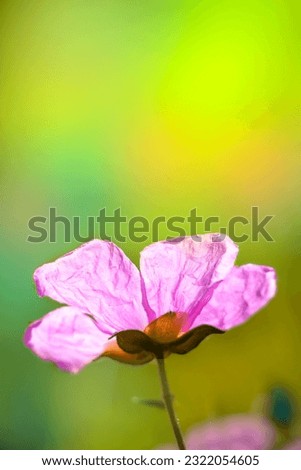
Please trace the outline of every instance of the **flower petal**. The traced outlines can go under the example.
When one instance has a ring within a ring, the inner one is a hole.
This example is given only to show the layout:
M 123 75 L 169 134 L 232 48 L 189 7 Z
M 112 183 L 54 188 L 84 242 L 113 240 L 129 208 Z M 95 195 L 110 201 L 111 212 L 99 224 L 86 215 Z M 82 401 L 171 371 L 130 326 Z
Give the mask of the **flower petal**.
M 154 243 L 144 249 L 141 254 L 141 273 L 143 280 L 148 304 L 153 313 L 153 319 L 170 311 L 177 312 L 184 312 L 190 314 L 190 323 L 200 311 L 202 307 L 209 299 L 218 282 L 224 279 L 233 266 L 238 250 L 237 246 L 227 236 L 216 234 L 207 234 L 202 236 L 188 237 Z
M 187 435 L 187 448 L 191 450 L 258 450 L 271 449 L 274 443 L 276 435 L 274 427 L 270 424 L 268 420 L 260 416 L 254 415 L 234 415 L 207 423 L 203 425 L 194 427 Z
M 79 308 L 93 315 L 100 324 L 102 329 L 110 334 L 129 328 L 143 329 L 148 322 L 146 313 L 142 305 L 141 281 L 139 271 L 135 266 L 117 246 L 110 242 L 99 240 L 93 240 L 53 262 L 40 267 L 33 273 L 39 296 L 47 296 L 59 302 Z
M 276 290 L 276 275 L 274 269 L 270 267 L 250 264 L 239 267 L 234 267 L 231 272 L 222 283 L 221 282 L 214 292 L 210 301 L 205 306 L 200 314 L 196 319 L 192 326 L 193 327 L 203 324 L 209 324 L 223 330 L 227 330 L 244 322 L 252 315 L 266 305 L 275 294 Z
M 43 360 L 54 362 L 60 369 L 73 373 L 75 373 L 102 354 L 108 341 L 108 336 L 99 330 L 93 319 L 75 307 L 62 307 L 51 312 L 40 319 L 30 324 L 25 333 L 24 340 L 25 345 Z

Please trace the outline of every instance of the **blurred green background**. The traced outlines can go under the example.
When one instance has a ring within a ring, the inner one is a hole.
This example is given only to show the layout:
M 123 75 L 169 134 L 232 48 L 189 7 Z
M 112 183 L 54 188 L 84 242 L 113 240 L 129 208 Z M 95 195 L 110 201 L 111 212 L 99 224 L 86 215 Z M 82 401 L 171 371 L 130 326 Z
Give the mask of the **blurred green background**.
M 120 206 L 125 216 L 142 215 L 149 219 L 161 215 L 185 216 L 194 206 L 203 217 L 220 216 L 222 225 L 235 215 L 250 216 L 251 206 L 259 206 L 261 215 L 275 214 L 269 228 L 275 242 L 240 243 L 239 264 L 250 262 L 275 266 L 279 277 L 279 291 L 275 300 L 263 311 L 244 325 L 220 337 L 212 337 L 188 355 L 169 357 L 167 366 L 179 416 L 184 430 L 196 423 L 219 415 L 247 411 L 256 397 L 278 382 L 290 388 L 301 403 L 300 226 L 300 200 L 301 100 L 300 77 L 301 5 L 299 0 L 97 0 L 5 1 L 0 2 L 1 37 L 0 42 L 1 262 L 0 397 L 0 447 L 6 449 L 147 449 L 172 440 L 171 431 L 164 411 L 135 404 L 132 397 L 159 398 L 160 392 L 155 364 L 132 368 L 107 359 L 90 365 L 79 374 L 71 376 L 40 360 L 22 345 L 22 336 L 27 324 L 56 307 L 55 301 L 38 298 L 31 277 L 36 267 L 78 246 L 78 242 L 64 243 L 61 232 L 56 243 L 28 243 L 28 219 L 36 215 L 47 216 L 49 207 L 56 207 L 60 215 L 82 217 L 82 234 L 86 228 L 85 218 L 106 206 L 108 214 Z M 143 245 L 127 242 L 121 247 L 137 263 Z

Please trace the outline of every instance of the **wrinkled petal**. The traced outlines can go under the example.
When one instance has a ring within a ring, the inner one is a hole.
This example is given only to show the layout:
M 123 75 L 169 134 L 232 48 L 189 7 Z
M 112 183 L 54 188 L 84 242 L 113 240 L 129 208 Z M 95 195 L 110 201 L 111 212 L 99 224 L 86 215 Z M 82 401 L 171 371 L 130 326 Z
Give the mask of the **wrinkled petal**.
M 260 416 L 252 415 L 237 415 L 224 418 L 195 427 L 188 433 L 186 442 L 188 449 L 193 450 L 258 450 L 271 449 L 275 441 L 276 435 L 274 427 L 270 424 L 268 420 Z
M 93 315 L 99 323 L 102 330 L 112 334 L 123 329 L 134 328 L 143 329 L 148 322 L 146 313 L 142 305 L 141 283 L 139 271 L 135 266 L 117 246 L 110 242 L 99 240 L 93 240 L 53 262 L 40 267 L 33 273 L 39 296 L 47 296 L 61 303 L 80 308 L 84 311 Z
M 218 286 L 215 290 L 210 300 L 204 307 L 202 311 L 191 327 L 195 327 L 202 324 L 209 324 L 223 330 L 227 330 L 236 326 L 246 321 L 252 315 L 265 306 L 276 293 L 276 275 L 274 269 L 270 267 L 250 264 L 239 267 L 234 267 L 229 275 Z
M 239 248 L 227 236 L 216 234 L 208 234 L 196 237 L 187 237 L 155 243 L 145 248 L 141 254 L 141 271 L 146 299 L 144 301 L 152 312 L 151 320 L 170 311 L 188 313 L 190 317 L 190 324 L 200 311 L 204 304 L 208 302 L 217 283 L 224 279 L 232 268 Z
M 70 372 L 75 373 L 99 356 L 104 352 L 108 339 L 108 335 L 100 331 L 92 318 L 85 314 L 80 309 L 73 307 L 62 307 L 51 312 L 40 319 L 30 324 L 25 333 L 24 340 L 25 345 L 43 360 L 54 362 L 60 369 Z

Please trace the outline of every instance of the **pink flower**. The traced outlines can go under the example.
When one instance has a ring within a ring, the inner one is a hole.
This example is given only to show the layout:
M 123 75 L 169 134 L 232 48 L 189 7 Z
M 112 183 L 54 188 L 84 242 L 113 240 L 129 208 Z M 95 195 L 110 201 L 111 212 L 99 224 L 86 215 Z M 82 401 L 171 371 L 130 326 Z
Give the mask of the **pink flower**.
M 274 444 L 276 437 L 276 433 L 274 427 L 268 420 L 261 416 L 257 415 L 237 415 L 220 419 L 220 420 L 196 427 L 190 431 L 187 437 L 187 445 L 188 449 L 195 450 L 200 449 L 205 450 L 258 450 L 271 449 Z
M 265 418 L 259 415 L 244 414 L 225 417 L 201 425 L 197 425 L 188 432 L 186 437 L 187 449 L 194 450 L 261 450 L 270 449 L 274 446 L 276 439 L 276 431 L 273 425 Z M 172 449 L 176 448 L 172 445 L 162 446 L 159 449 Z
M 267 303 L 275 294 L 276 287 L 275 272 L 269 267 L 250 264 L 239 267 L 233 267 L 238 250 L 237 246 L 227 237 L 207 233 L 197 240 L 191 237 L 153 243 L 141 252 L 140 272 L 136 267 L 116 245 L 107 241 L 93 240 L 53 262 L 40 267 L 33 273 L 39 296 L 47 296 L 65 305 L 49 313 L 29 326 L 24 337 L 25 345 L 41 358 L 53 362 L 63 370 L 75 373 L 92 361 L 101 356 L 106 356 L 128 363 L 139 364 L 151 361 L 155 357 L 164 357 L 172 353 L 184 354 L 194 348 L 209 334 L 223 332 L 244 322 Z

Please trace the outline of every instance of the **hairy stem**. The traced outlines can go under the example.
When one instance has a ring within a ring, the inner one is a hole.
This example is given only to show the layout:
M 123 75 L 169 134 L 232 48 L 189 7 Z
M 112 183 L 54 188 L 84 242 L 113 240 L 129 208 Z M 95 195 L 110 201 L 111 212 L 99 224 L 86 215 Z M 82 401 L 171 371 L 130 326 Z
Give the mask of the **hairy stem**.
M 172 427 L 177 443 L 179 449 L 184 450 L 186 449 L 182 433 L 179 424 L 179 422 L 175 414 L 173 406 L 173 398 L 171 394 L 167 378 L 164 358 L 158 358 L 157 360 L 163 396 L 163 398 L 169 417 Z

